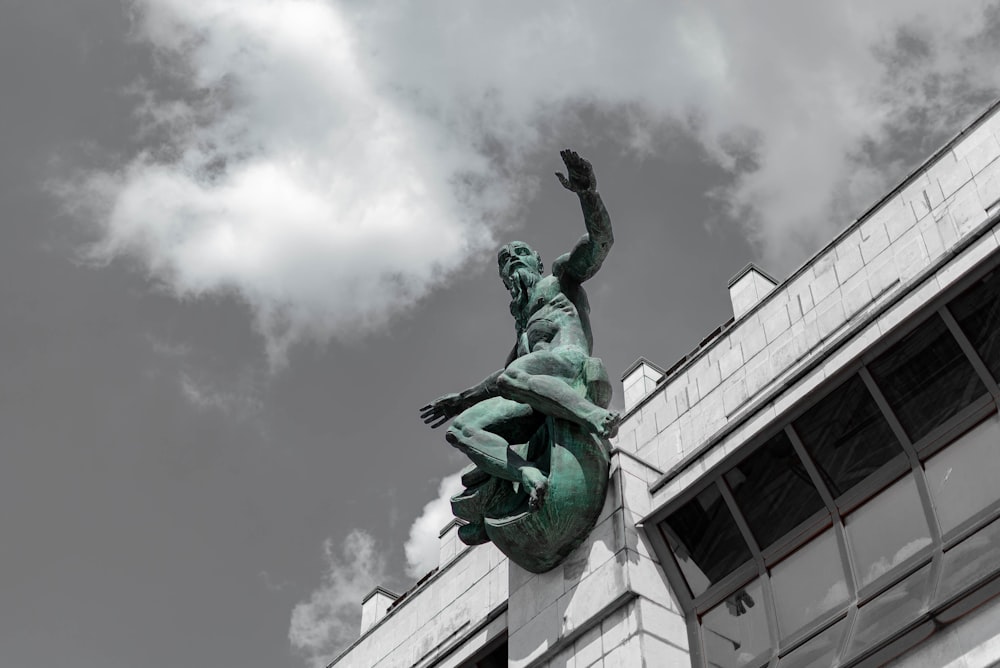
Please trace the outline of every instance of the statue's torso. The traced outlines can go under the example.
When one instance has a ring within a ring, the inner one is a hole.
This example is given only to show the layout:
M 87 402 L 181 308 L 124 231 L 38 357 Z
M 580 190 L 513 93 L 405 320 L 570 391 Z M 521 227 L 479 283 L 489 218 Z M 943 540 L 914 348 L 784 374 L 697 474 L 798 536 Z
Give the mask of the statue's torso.
M 527 323 L 519 337 L 518 356 L 542 350 L 548 350 L 563 346 L 578 347 L 590 355 L 592 351 L 592 339 L 589 320 L 589 305 L 583 288 L 577 283 L 566 284 L 557 277 L 550 275 L 541 279 L 534 287 L 526 308 L 528 315 Z

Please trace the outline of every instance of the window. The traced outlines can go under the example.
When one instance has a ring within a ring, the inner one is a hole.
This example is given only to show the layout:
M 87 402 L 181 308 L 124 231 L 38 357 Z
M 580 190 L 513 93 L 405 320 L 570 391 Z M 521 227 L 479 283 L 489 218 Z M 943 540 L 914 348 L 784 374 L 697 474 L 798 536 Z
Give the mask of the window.
M 846 628 L 846 619 L 842 619 L 824 630 L 779 660 L 776 668 L 813 668 L 817 666 L 827 666 L 832 665 L 839 652 L 840 643 Z
M 508 643 L 505 635 L 499 642 L 494 641 L 495 647 L 489 648 L 482 650 L 485 654 L 462 665 L 461 668 L 506 668 L 508 665 Z
M 996 520 L 986 527 L 961 542 L 944 553 L 942 564 L 942 573 L 936 601 L 942 604 L 977 582 L 991 575 L 1000 563 L 1000 520 Z
M 997 473 L 1000 469 L 997 459 L 1000 448 L 1000 417 L 993 415 L 959 438 L 956 442 L 927 461 L 925 467 L 929 491 L 934 501 L 942 532 L 946 534 L 952 531 L 984 509 L 1000 501 L 1000 485 L 997 481 Z
M 779 538 L 824 507 L 823 502 L 785 433 L 780 432 L 726 474 L 725 478 L 733 492 L 736 501 L 761 549 L 767 548 Z
M 1000 462 L 1000 421 L 995 400 L 940 314 L 933 314 L 868 364 L 804 410 L 792 409 L 795 418 L 735 462 L 710 475 L 698 495 L 669 514 L 658 526 L 690 589 L 689 613 L 697 616 L 704 666 L 757 668 L 777 659 L 778 668 L 840 664 L 865 660 L 894 634 L 924 615 L 941 613 L 949 605 L 1000 573 L 1000 486 L 994 481 Z M 1000 272 L 961 295 L 947 308 L 991 371 L 1000 373 Z M 984 412 L 963 409 L 981 403 Z
M 926 551 L 932 542 L 926 516 L 912 475 L 908 475 L 888 488 L 845 519 L 847 535 L 856 570 L 857 581 L 861 587 L 871 584 L 912 557 Z
M 856 485 L 895 457 L 903 455 L 903 451 L 891 428 L 861 378 L 854 375 L 795 422 L 793 428 L 817 466 L 832 495 L 838 497 Z
M 948 308 L 990 371 L 994 378 L 1000 378 L 1000 269 L 980 281 L 952 302 Z
M 766 613 L 763 601 L 763 590 L 759 579 L 739 590 L 702 617 L 703 637 L 706 657 L 710 665 L 722 668 L 736 668 L 765 662 L 770 653 L 771 646 Z M 757 661 L 763 657 L 765 661 Z
M 717 487 L 710 486 L 668 518 L 664 528 L 668 542 L 693 594 L 699 595 L 751 558 L 751 554 L 738 529 L 736 524 Z
M 931 566 L 928 564 L 861 607 L 855 622 L 851 645 L 847 652 L 848 656 L 856 655 L 876 645 L 877 641 L 881 640 L 911 621 L 925 610 L 931 582 Z
M 917 442 L 935 427 L 956 414 L 975 399 L 986 393 L 986 389 L 940 317 L 934 315 L 869 366 L 869 370 L 896 416 L 912 442 Z
M 779 632 L 782 638 L 786 638 L 806 625 L 843 606 L 849 597 L 844 568 L 833 531 L 830 530 L 807 544 L 773 569 L 771 577 L 774 593 Z

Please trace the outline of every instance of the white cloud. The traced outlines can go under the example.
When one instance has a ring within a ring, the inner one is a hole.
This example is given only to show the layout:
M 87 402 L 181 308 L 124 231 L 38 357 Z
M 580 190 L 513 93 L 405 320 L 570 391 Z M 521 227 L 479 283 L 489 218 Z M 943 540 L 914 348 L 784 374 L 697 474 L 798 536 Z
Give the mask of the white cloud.
M 439 486 L 438 497 L 425 505 L 421 514 L 411 526 L 408 539 L 404 547 L 407 563 L 407 573 L 410 577 L 419 578 L 438 566 L 439 557 L 440 531 L 453 517 L 449 499 L 462 491 L 461 472 L 443 478 Z
M 884 556 L 875 561 L 869 568 L 867 573 L 864 578 L 863 583 L 867 584 L 872 582 L 882 575 L 888 572 L 910 557 L 916 554 L 922 549 L 931 543 L 930 537 L 922 537 L 909 542 L 902 547 L 895 553 L 891 559 Z
M 312 592 L 308 600 L 297 604 L 292 612 L 289 634 L 291 645 L 304 654 L 315 668 L 326 666 L 342 649 L 359 636 L 362 598 L 375 586 L 386 582 L 386 561 L 371 535 L 356 528 L 345 539 L 339 556 L 335 553 L 332 539 L 327 539 L 323 545 L 326 570 L 321 586 Z
M 101 223 L 101 240 L 91 251 L 96 260 L 125 255 L 139 258 L 150 274 L 182 296 L 231 291 L 250 304 L 274 362 L 297 340 L 352 336 L 383 325 L 492 243 L 495 231 L 515 217 L 533 185 L 516 177 L 537 153 L 553 154 L 551 128 L 581 122 L 571 111 L 581 104 L 627 118 L 619 144 L 641 156 L 665 149 L 661 127 L 681 124 L 699 137 L 712 158 L 733 171 L 733 181 L 714 192 L 728 216 L 741 223 L 774 271 L 788 269 L 874 198 L 997 90 L 997 10 L 977 0 L 950 3 L 922 0 L 814 4 L 792 1 L 618 4 L 557 0 L 540 4 L 298 0 L 135 0 L 135 37 L 156 47 L 161 64 L 188 92 L 179 98 L 139 87 L 138 106 L 150 148 L 117 171 L 90 173 L 61 190 L 64 196 Z

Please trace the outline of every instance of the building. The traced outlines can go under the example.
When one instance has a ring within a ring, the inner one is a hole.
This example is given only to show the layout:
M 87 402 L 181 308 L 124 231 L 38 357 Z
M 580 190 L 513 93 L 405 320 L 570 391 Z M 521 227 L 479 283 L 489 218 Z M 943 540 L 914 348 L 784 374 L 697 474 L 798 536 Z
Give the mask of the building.
M 612 452 L 612 480 L 604 510 L 589 540 L 553 571 L 536 576 L 507 561 L 491 544 L 470 548 L 458 543 L 454 523 L 441 532 L 440 566 L 402 597 L 377 587 L 363 603 L 361 637 L 333 663 L 334 667 L 644 666 L 747 667 L 866 666 L 976 668 L 1000 663 L 1000 368 L 1000 108 L 996 104 L 781 284 L 750 264 L 729 285 L 735 316 L 669 369 L 640 358 L 623 376 L 626 415 Z

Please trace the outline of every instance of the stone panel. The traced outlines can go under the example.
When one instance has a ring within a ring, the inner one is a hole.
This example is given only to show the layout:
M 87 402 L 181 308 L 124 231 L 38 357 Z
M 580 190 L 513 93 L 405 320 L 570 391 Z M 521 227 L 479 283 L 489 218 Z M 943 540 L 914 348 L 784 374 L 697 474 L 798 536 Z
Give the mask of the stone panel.
M 981 225 L 986 217 L 985 205 L 1000 198 L 1000 160 L 993 159 L 998 141 L 993 127 L 1000 124 L 994 115 L 990 131 L 976 131 L 914 176 L 909 183 L 814 259 L 792 280 L 776 287 L 763 304 L 710 344 L 704 354 L 659 390 L 678 408 L 674 422 L 678 427 L 683 452 L 690 456 L 732 419 L 754 404 L 755 398 L 774 387 L 815 350 L 835 341 L 854 319 L 861 319 L 900 290 L 912 290 L 911 282 Z M 988 235 L 966 259 L 955 259 L 942 273 L 942 280 L 950 281 L 992 251 L 1000 235 Z M 855 338 L 833 356 L 840 364 L 856 357 L 879 331 L 878 326 Z M 669 470 L 679 462 L 674 439 L 657 441 L 660 452 L 655 461 Z M 707 467 L 695 465 L 681 476 L 691 480 Z M 718 454 L 704 453 L 705 461 L 717 461 Z M 719 364 L 718 386 L 711 362 Z M 728 448 L 738 447 L 727 438 Z M 739 349 L 739 356 L 726 354 Z M 974 155 L 974 167 L 967 161 Z M 807 290 L 809 299 L 801 300 Z
M 384 668 L 413 665 L 420 657 L 430 657 L 439 652 L 466 626 L 474 626 L 507 600 L 508 562 L 493 545 L 487 544 L 463 551 L 434 577 L 404 599 L 350 648 L 334 666 L 361 666 Z
M 1000 156 L 1000 145 L 988 125 L 984 124 L 972 132 L 966 139 L 956 146 L 954 152 L 957 158 L 965 160 L 973 174 L 979 173 L 988 164 Z

